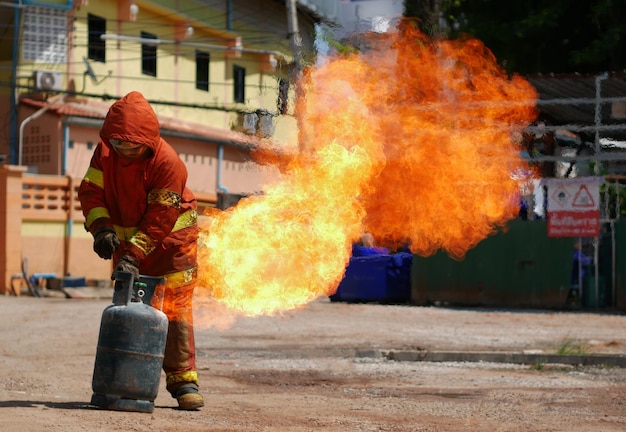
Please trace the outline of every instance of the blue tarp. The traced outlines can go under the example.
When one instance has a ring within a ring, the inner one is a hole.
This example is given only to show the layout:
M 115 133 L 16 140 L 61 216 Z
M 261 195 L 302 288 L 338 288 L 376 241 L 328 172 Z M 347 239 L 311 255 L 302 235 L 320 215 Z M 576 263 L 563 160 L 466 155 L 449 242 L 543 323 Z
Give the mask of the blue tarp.
M 394 254 L 384 254 L 357 256 L 351 258 L 343 279 L 339 285 L 335 294 L 329 298 L 334 301 L 396 303 L 405 303 L 410 300 L 411 292 L 411 268 L 413 255 L 409 253 L 398 253 Z

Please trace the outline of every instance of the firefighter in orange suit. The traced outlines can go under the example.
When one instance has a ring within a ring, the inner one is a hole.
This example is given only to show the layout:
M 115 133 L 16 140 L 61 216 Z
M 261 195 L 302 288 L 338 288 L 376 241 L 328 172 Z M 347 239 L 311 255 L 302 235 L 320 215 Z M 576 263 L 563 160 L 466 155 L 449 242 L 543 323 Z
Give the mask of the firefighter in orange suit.
M 85 226 L 94 238 L 94 250 L 102 259 L 112 259 L 115 271 L 132 272 L 137 279 L 141 275 L 166 278 L 163 309 L 169 321 L 163 368 L 166 374 L 167 389 L 178 402 L 180 409 L 197 410 L 205 404 L 199 392 L 192 313 L 192 299 L 197 277 L 197 241 L 198 237 L 196 199 L 192 192 L 186 187 L 187 173 L 186 167 L 172 147 L 161 137 L 157 115 L 140 92 L 131 92 L 113 104 L 110 108 L 100 132 L 100 139 L 78 193 L 86 221 Z

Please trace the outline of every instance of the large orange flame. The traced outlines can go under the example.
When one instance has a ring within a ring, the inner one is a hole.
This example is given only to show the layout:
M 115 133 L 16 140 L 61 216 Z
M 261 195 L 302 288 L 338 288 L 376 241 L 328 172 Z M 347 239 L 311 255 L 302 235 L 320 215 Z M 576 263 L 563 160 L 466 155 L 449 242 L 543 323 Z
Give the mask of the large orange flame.
M 299 121 L 299 149 L 280 162 L 281 179 L 265 186 L 262 194 L 243 199 L 236 207 L 213 215 L 209 227 L 200 232 L 200 289 L 196 298 L 207 296 L 222 307 L 250 316 L 271 315 L 300 307 L 321 296 L 332 294 L 342 278 L 354 243 L 364 231 L 372 232 L 381 245 L 393 248 L 408 242 L 413 252 L 426 257 L 440 249 L 460 260 L 467 251 L 518 214 L 520 185 L 513 172 L 528 168 L 513 137 L 535 119 L 536 92 L 528 82 L 517 76 L 509 78 L 480 40 L 432 41 L 408 24 L 392 35 L 373 35 L 362 52 L 335 56 L 308 70 L 303 77 L 297 109 Z

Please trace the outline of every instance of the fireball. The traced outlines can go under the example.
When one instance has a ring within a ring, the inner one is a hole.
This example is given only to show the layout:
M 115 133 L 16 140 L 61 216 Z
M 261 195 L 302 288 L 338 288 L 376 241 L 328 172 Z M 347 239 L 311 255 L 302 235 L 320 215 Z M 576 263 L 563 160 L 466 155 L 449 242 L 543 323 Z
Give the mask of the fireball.
M 372 232 L 380 245 L 393 249 L 408 244 L 413 253 L 426 257 L 441 249 L 456 259 L 462 259 L 468 250 L 515 218 L 519 209 L 520 180 L 511 173 L 529 169 L 515 138 L 535 119 L 537 94 L 533 87 L 520 76 L 508 76 L 485 45 L 475 39 L 450 41 L 429 39 L 411 25 L 403 25 L 394 33 L 365 35 L 367 48 L 344 55 L 329 56 L 324 62 L 311 67 L 303 74 L 296 109 L 299 127 L 299 149 L 275 161 L 281 172 L 278 179 L 263 186 L 263 193 L 243 199 L 235 207 L 212 215 L 210 223 L 201 230 L 199 249 L 199 286 L 195 302 L 250 316 L 278 314 L 303 307 L 316 298 L 333 294 L 342 278 L 354 243 L 363 232 Z

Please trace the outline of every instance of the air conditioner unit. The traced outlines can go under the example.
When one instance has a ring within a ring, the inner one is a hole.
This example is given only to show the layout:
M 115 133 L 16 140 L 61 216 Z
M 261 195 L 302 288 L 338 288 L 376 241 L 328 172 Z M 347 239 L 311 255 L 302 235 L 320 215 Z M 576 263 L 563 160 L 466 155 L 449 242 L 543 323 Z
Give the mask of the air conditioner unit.
M 48 71 L 42 70 L 38 70 L 34 72 L 35 89 L 43 91 L 62 91 L 62 76 L 60 72 Z
M 245 113 L 241 112 L 237 113 L 237 117 L 234 129 L 249 135 L 253 135 L 257 132 L 258 115 L 255 113 Z
M 256 113 L 247 113 L 243 115 L 243 128 L 245 133 L 250 134 L 255 134 L 256 132 L 257 127 L 258 117 Z
M 274 132 L 273 115 L 269 113 L 261 111 L 258 111 L 259 115 L 258 125 L 258 129 L 261 137 L 268 138 L 272 136 Z

